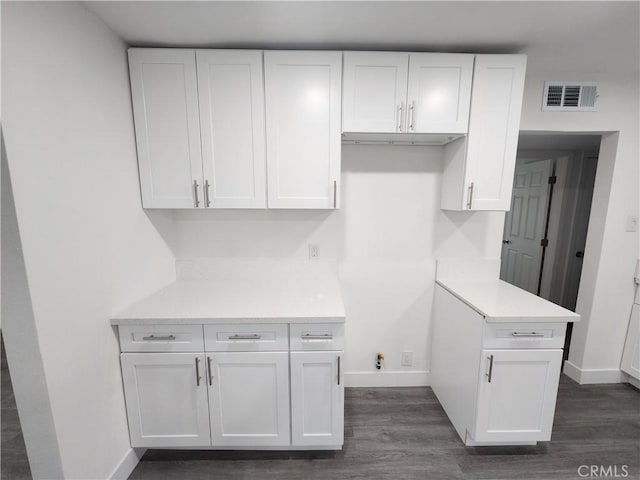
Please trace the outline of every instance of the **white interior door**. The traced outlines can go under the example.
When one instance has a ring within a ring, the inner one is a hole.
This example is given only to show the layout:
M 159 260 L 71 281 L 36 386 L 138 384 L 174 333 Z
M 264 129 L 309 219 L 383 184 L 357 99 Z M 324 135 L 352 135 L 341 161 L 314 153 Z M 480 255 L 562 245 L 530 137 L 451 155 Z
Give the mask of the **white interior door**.
M 478 400 L 473 438 L 478 442 L 550 441 L 562 358 L 562 349 L 547 350 L 531 349 L 529 350 L 483 350 L 478 389 Z
M 633 306 L 626 341 L 623 352 L 621 367 L 622 370 L 636 379 L 640 381 L 640 305 L 636 303 Z
M 342 359 L 343 352 L 326 351 L 322 352 L 291 352 L 292 442 L 296 445 L 312 446 L 333 445 L 342 445 L 344 433 L 344 388 L 340 363 Z
M 513 184 L 511 208 L 505 217 L 500 278 L 514 285 L 536 294 L 538 286 L 541 265 L 542 247 L 541 243 L 545 232 L 548 201 L 549 178 L 551 174 L 552 161 L 550 160 L 517 163 Z
M 120 355 L 131 443 L 132 447 L 193 447 L 210 445 L 209 414 L 207 399 L 207 387 L 204 376 L 204 355 L 191 353 L 128 353 Z
M 341 142 L 341 82 L 342 52 L 266 51 L 264 55 L 265 76 L 268 198 L 268 208 L 293 208 L 330 209 L 339 207 Z
M 266 208 L 266 160 L 264 94 L 262 51 L 238 50 L 197 50 L 196 55 L 197 62 L 204 179 L 205 185 L 204 198 L 205 206 L 216 208 Z
M 347 132 L 405 132 L 407 81 L 409 55 L 405 53 L 391 52 L 345 52 L 343 67 L 343 116 L 342 131 Z
M 169 49 L 129 49 L 130 78 L 143 206 L 147 208 L 194 208 L 202 197 L 202 169 L 195 56 L 194 50 Z
M 289 398 L 289 365 L 287 352 L 227 352 L 207 354 L 208 372 L 211 431 L 212 445 L 217 446 L 282 446 L 290 444 Z
M 467 54 L 411 53 L 409 59 L 409 71 L 407 104 L 408 120 L 407 131 L 422 133 L 466 133 L 468 128 L 474 55 Z

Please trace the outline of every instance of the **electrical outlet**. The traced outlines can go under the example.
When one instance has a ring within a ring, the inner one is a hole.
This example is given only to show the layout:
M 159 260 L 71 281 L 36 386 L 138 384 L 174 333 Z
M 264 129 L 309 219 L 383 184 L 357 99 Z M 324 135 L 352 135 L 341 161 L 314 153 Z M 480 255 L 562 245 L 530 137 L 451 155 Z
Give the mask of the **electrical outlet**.
M 309 259 L 318 258 L 320 254 L 320 245 L 316 243 L 312 244 L 309 244 Z
M 629 232 L 636 232 L 638 228 L 638 217 L 636 216 L 628 216 L 626 224 L 626 231 Z
M 413 352 L 411 351 L 403 351 L 402 354 L 401 362 L 402 366 L 412 366 L 413 364 Z

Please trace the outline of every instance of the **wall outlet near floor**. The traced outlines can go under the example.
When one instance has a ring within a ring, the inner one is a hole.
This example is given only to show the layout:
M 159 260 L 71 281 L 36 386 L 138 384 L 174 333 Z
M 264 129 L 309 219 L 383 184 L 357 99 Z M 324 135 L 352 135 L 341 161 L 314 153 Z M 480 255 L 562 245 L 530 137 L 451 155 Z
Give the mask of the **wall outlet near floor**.
M 403 351 L 402 353 L 401 362 L 402 366 L 412 366 L 413 364 L 413 352 L 411 351 Z
M 320 254 L 320 245 L 316 243 L 311 243 L 308 245 L 309 251 L 309 259 L 318 258 Z
M 636 232 L 638 228 L 638 216 L 628 216 L 626 224 L 626 231 L 629 232 Z

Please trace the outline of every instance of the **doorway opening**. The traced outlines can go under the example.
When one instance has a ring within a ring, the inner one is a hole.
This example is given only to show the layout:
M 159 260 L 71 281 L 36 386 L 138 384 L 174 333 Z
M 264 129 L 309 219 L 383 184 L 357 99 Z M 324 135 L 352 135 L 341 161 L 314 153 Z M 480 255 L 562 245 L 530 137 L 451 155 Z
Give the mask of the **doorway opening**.
M 538 133 L 520 133 L 513 184 L 511 209 L 505 217 L 502 245 L 500 278 L 505 281 L 575 312 L 582 268 L 600 145 L 602 135 Z M 568 358 L 572 324 L 568 323 L 563 358 Z

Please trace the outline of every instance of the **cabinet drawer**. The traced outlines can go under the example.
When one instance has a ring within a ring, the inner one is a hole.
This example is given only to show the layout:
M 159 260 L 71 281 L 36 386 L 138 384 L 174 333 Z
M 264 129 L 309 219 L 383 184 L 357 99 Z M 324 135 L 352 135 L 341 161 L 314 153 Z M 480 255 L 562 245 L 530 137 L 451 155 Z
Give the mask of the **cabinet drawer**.
M 287 324 L 240 324 L 236 325 L 228 324 L 222 324 L 220 325 L 206 325 L 204 329 L 205 347 L 206 351 L 287 351 L 289 346 Z
M 290 339 L 291 351 L 312 351 L 333 350 L 335 351 L 344 350 L 344 324 L 337 324 L 333 323 L 325 324 L 317 323 L 319 324 L 292 324 L 290 327 Z
M 504 348 L 527 349 L 552 348 L 563 348 L 566 329 L 566 323 L 560 323 L 485 323 L 483 337 L 483 348 Z
M 118 327 L 120 340 L 121 352 L 192 352 L 204 350 L 203 333 L 203 329 L 202 325 L 122 325 Z

